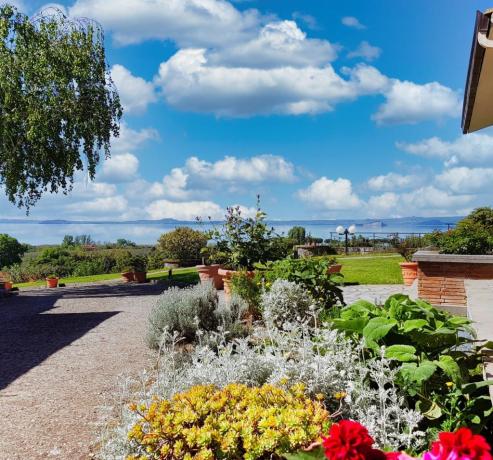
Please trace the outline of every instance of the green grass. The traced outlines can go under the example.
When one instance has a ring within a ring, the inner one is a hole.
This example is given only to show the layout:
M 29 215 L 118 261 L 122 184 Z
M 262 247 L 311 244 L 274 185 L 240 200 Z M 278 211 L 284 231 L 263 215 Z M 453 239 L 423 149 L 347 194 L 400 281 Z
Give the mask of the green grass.
M 112 280 L 122 277 L 120 273 L 115 273 L 113 274 L 105 274 L 88 276 L 61 278 L 60 283 L 70 284 L 77 283 L 88 283 Z M 187 282 L 188 283 L 198 282 L 199 278 L 195 267 L 189 268 L 173 269 L 172 276 L 173 281 Z M 168 279 L 168 269 L 164 270 L 156 270 L 148 272 L 148 279 L 164 280 Z M 15 284 L 14 287 L 18 287 L 20 289 L 28 287 L 42 286 L 46 284 L 44 280 L 38 280 L 38 281 Z
M 400 255 L 382 255 L 380 256 L 341 256 L 337 258 L 338 262 L 343 265 L 342 272 L 345 283 L 372 284 L 402 284 L 403 282 L 399 263 L 405 261 Z
M 342 271 L 345 283 L 370 284 L 402 284 L 402 277 L 399 265 L 404 259 L 398 255 L 386 254 L 384 255 L 360 256 L 340 256 L 336 259 L 343 265 Z M 112 280 L 120 278 L 120 273 L 107 274 L 79 277 L 62 278 L 60 282 L 65 284 L 82 283 L 87 283 Z M 195 283 L 199 281 L 198 274 L 195 267 L 185 268 L 173 269 L 172 281 L 188 283 Z M 163 270 L 157 270 L 148 272 L 148 278 L 151 280 L 168 280 L 168 269 Z M 41 286 L 45 285 L 45 280 L 34 281 L 36 282 L 21 283 L 14 285 L 21 289 L 26 287 Z

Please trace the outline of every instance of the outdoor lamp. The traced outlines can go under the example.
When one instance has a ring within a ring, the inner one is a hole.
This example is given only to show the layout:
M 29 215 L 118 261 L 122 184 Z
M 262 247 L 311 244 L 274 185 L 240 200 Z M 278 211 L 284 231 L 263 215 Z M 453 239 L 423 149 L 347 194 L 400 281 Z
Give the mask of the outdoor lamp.
M 356 226 L 353 224 L 347 228 L 345 228 L 341 225 L 337 226 L 336 231 L 337 233 L 341 235 L 345 235 L 345 253 L 347 256 L 348 252 L 348 236 L 350 235 L 354 235 L 356 231 Z

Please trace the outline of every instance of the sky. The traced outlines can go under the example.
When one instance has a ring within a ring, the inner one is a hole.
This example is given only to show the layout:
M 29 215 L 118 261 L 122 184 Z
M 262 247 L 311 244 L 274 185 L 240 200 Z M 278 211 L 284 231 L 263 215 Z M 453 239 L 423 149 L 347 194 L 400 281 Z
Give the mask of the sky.
M 246 215 L 253 213 L 257 194 L 271 219 L 372 218 L 464 215 L 477 206 L 492 205 L 493 175 L 493 128 L 462 136 L 459 121 L 476 10 L 491 7 L 493 2 L 465 0 L 376 0 L 372 1 L 290 0 L 69 0 L 57 4 L 68 16 L 94 18 L 104 27 L 108 62 L 124 108 L 120 137 L 112 142 L 112 157 L 101 163 L 94 183 L 79 173 L 71 195 L 47 195 L 30 211 L 30 218 L 112 220 L 210 217 L 222 218 L 226 206 L 240 205 Z M 0 216 L 16 218 L 25 216 L 25 211 L 10 204 L 2 193 L 0 197 Z M 18 8 L 30 15 L 46 7 L 46 2 L 35 0 L 16 1 Z

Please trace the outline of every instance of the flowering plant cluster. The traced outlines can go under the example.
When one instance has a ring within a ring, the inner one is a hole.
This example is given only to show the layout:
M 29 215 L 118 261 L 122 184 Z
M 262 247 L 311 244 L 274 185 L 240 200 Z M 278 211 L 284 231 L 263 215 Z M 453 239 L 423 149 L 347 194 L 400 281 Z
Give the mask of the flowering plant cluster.
M 286 455 L 287 460 L 320 459 L 326 458 L 330 460 L 417 460 L 403 452 L 387 452 L 374 448 L 374 441 L 364 426 L 357 422 L 349 420 L 344 420 L 331 426 L 328 437 L 324 437 L 320 445 L 313 445 L 309 451 Z M 432 443 L 431 450 L 423 454 L 422 460 L 492 460 L 491 449 L 484 437 L 473 433 L 469 428 L 464 427 L 454 432 L 443 432 L 439 434 L 438 440 Z
M 305 387 L 301 384 L 294 385 L 287 389 L 272 385 L 264 385 L 260 387 L 249 387 L 239 384 L 231 384 L 220 390 L 213 385 L 202 385 L 196 386 L 185 392 L 176 394 L 171 400 L 163 399 L 156 399 L 149 405 L 133 405 L 131 409 L 139 415 L 139 420 L 129 432 L 129 437 L 134 453 L 127 459 L 185 459 L 207 460 L 220 459 L 245 459 L 250 460 L 272 458 L 280 458 L 283 453 L 293 451 L 320 439 L 320 433 L 326 431 L 330 423 L 329 414 L 320 400 L 311 400 L 305 394 Z

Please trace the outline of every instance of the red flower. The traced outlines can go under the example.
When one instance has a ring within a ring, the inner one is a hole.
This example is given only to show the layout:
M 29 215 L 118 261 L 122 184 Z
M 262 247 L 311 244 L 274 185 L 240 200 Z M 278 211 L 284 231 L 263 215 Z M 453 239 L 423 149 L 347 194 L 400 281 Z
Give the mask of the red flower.
M 439 434 L 439 440 L 433 443 L 431 451 L 424 454 L 423 460 L 492 460 L 491 449 L 483 436 L 473 434 L 469 428 L 462 428 L 454 433 L 444 432 Z
M 330 460 L 385 460 L 386 456 L 383 452 L 372 448 L 374 441 L 369 434 L 366 428 L 360 424 L 356 422 L 348 420 L 344 420 L 331 426 L 328 437 L 322 439 L 326 457 Z

